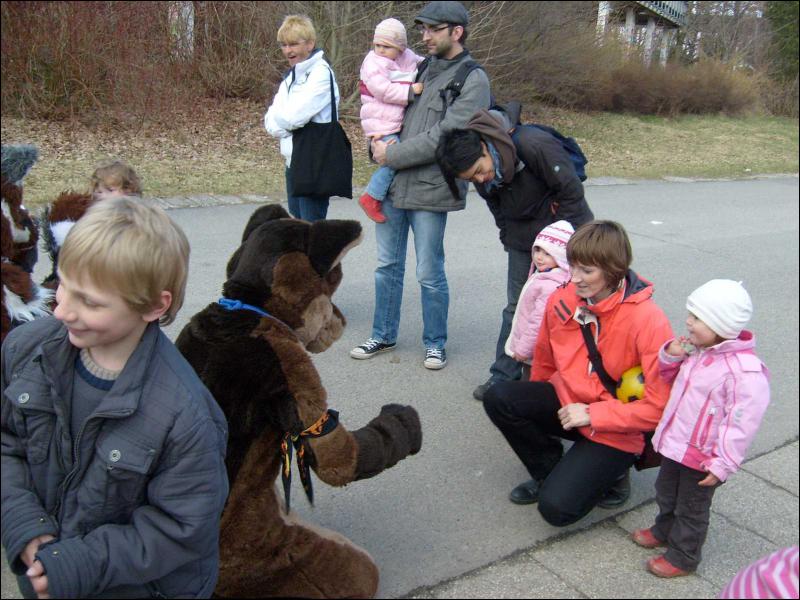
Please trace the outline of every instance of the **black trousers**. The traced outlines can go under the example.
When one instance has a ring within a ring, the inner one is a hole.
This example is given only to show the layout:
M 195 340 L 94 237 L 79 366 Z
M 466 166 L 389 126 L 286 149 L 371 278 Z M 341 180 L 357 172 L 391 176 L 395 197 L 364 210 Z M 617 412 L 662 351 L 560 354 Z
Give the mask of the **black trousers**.
M 656 538 L 667 543 L 666 559 L 673 565 L 685 571 L 695 571 L 700 562 L 702 547 L 706 539 L 710 517 L 710 509 L 713 496 L 719 484 L 715 486 L 699 486 L 698 482 L 706 477 L 707 473 L 690 468 L 663 456 L 658 477 L 656 481 L 656 500 L 659 507 L 659 513 L 651 531 Z
M 637 455 L 588 440 L 576 430 L 564 430 L 556 414 L 561 406 L 552 384 L 544 382 L 499 382 L 488 389 L 483 403 L 488 416 L 501 432 L 533 478 L 542 482 L 539 494 L 538 509 L 547 522 L 555 526 L 565 526 L 580 520 L 592 510 L 603 495 L 634 463 Z M 560 438 L 575 441 L 565 455 Z

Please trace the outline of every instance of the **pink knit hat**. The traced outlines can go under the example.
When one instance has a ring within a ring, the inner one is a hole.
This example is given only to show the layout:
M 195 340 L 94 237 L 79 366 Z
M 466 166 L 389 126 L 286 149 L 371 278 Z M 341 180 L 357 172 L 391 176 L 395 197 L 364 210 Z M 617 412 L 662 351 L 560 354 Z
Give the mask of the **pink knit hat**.
M 377 25 L 374 34 L 373 43 L 380 43 L 392 46 L 404 51 L 407 47 L 407 36 L 405 27 L 402 22 L 394 18 L 390 18 L 382 21 Z
M 569 270 L 566 251 L 567 243 L 574 232 L 574 229 L 570 223 L 564 220 L 560 220 L 544 228 L 535 238 L 534 245 L 543 249 L 551 255 L 555 259 L 558 266 L 565 271 Z

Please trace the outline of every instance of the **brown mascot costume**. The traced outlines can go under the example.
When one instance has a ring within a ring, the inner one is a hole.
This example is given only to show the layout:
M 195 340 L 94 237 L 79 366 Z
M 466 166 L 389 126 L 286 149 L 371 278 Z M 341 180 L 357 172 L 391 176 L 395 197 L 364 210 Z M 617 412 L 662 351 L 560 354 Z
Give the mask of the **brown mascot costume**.
M 23 191 L 22 180 L 35 162 L 38 154 L 34 145 L 2 145 L 2 158 L 0 163 L 2 198 L 2 217 L 0 221 L 0 238 L 2 254 L 2 293 L 0 315 L 0 342 L 11 329 L 24 322 L 49 314 L 49 303 L 53 293 L 35 284 L 31 274 L 38 257 L 37 243 L 39 238 L 37 224 L 23 205 Z
M 299 472 L 308 500 L 313 501 L 310 468 L 327 484 L 339 486 L 376 475 L 421 448 L 420 420 L 414 408 L 392 404 L 383 406 L 379 415 L 364 428 L 351 432 L 338 422 L 338 413 L 328 408 L 326 392 L 308 352 L 322 352 L 341 336 L 346 320 L 330 299 L 342 280 L 341 258 L 361 240 L 361 226 L 355 221 L 325 220 L 313 223 L 292 219 L 282 207 L 272 205 L 259 208 L 247 224 L 241 245 L 228 262 L 223 298 L 194 316 L 175 342 L 224 410 L 229 424 L 227 467 L 231 490 L 221 523 L 221 563 L 216 595 L 223 597 L 299 597 L 318 598 L 373 597 L 378 589 L 378 570 L 370 555 L 340 534 L 303 522 L 289 511 L 289 479 L 293 470 Z M 283 481 L 283 500 L 274 486 L 279 476 Z

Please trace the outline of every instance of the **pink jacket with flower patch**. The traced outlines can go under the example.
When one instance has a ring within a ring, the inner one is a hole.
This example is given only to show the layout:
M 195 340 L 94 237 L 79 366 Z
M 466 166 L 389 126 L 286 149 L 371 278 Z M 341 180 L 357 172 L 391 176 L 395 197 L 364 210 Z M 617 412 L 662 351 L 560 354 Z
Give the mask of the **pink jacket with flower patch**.
M 360 72 L 360 86 L 362 106 L 360 113 L 361 122 L 365 133 L 368 137 L 382 136 L 401 131 L 405 109 L 409 102 L 410 86 L 414 81 L 418 63 L 424 59 L 409 49 L 405 49 L 396 60 L 378 56 L 374 51 L 370 51 L 363 61 Z
M 737 471 L 757 431 L 770 399 L 769 370 L 754 353 L 755 337 L 750 331 L 743 331 L 737 339 L 725 341 L 709 348 L 699 350 L 682 359 L 668 355 L 665 350 L 669 342 L 662 347 L 659 354 L 659 366 L 661 377 L 672 384 L 670 398 L 653 438 L 653 446 L 660 454 L 694 469 L 713 473 L 721 481 L 725 481 L 729 475 Z

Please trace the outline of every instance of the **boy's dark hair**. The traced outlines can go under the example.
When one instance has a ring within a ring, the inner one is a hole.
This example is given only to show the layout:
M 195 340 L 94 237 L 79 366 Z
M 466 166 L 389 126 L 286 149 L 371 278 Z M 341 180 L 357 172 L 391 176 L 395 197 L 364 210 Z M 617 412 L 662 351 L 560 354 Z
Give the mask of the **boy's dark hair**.
M 467 129 L 453 129 L 442 134 L 435 154 L 436 160 L 449 187 L 454 198 L 461 198 L 455 181 L 458 175 L 464 172 L 474 165 L 476 161 L 480 159 L 483 153 L 481 136 L 475 131 Z

